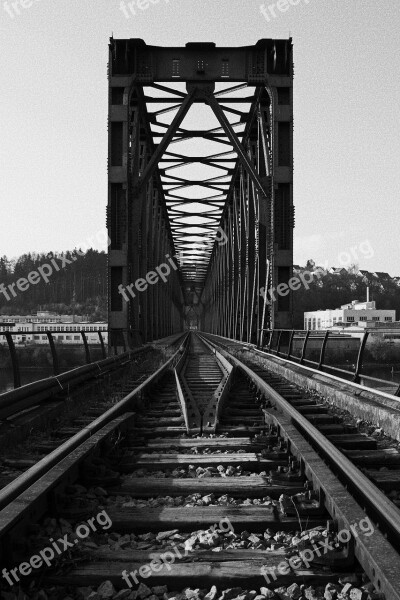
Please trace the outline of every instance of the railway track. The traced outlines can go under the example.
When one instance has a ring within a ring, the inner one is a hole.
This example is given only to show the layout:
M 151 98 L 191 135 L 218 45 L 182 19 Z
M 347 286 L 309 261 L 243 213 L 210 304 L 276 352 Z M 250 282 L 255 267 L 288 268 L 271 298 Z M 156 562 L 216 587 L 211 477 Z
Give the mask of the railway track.
M 94 381 L 89 379 L 79 397 L 74 397 L 74 392 L 60 384 L 57 396 L 53 397 L 50 387 L 44 402 L 40 403 L 34 399 L 26 409 L 20 410 L 19 401 L 13 406 L 9 406 L 9 392 L 0 397 L 0 415 L 6 415 L 0 423 L 0 507 L 5 505 L 9 487 L 29 469 L 40 470 L 41 464 L 45 467 L 47 458 L 50 454 L 74 444 L 74 439 L 79 439 L 81 433 L 111 408 L 128 393 L 151 375 L 157 366 L 166 361 L 166 357 L 180 339 L 175 337 L 160 341 L 160 348 L 156 345 L 143 348 L 121 362 L 115 362 L 119 369 L 115 374 L 112 370 L 104 372 L 99 368 Z M 24 433 L 28 432 L 23 442 L 19 442 Z M 45 389 L 45 380 L 39 384 Z
M 305 403 L 303 413 L 295 409 L 296 393 L 282 386 L 286 399 L 268 384 L 263 373 L 256 373 L 227 352 L 192 334 L 187 344 L 176 352 L 165 365 L 98 419 L 97 429 L 15 497 L 0 512 L 0 536 L 3 573 L 3 594 L 25 594 L 25 598 L 42 600 L 118 598 L 159 600 L 235 600 L 263 600 L 267 598 L 302 600 L 380 600 L 383 593 L 387 600 L 400 599 L 400 557 L 379 529 L 388 529 L 391 539 L 396 535 L 377 508 L 373 514 L 364 510 L 360 488 L 356 494 L 342 473 L 336 474 L 338 456 L 345 458 L 333 445 L 331 466 L 316 446 L 322 437 L 329 451 L 332 443 L 304 417 L 322 415 L 317 404 Z M 375 486 L 368 482 L 373 495 Z
M 383 430 L 367 423 L 353 416 L 347 411 L 339 410 L 327 402 L 325 398 L 290 382 L 259 363 L 258 356 L 247 353 L 244 363 L 316 428 L 355 465 L 383 492 L 392 500 L 396 507 L 400 507 L 400 445 L 396 442 L 385 436 Z M 226 350 L 243 348 L 243 345 L 231 343 L 229 345 L 223 344 Z M 396 519 L 400 520 L 400 511 Z M 400 411 L 400 406 L 396 410 Z

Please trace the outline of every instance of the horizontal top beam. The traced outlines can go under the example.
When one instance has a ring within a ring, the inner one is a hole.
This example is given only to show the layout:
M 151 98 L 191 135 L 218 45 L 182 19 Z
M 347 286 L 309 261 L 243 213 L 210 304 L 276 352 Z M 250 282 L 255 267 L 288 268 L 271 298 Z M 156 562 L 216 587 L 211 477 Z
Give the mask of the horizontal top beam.
M 268 80 L 268 75 L 292 75 L 292 39 L 261 39 L 254 46 L 234 47 L 218 47 L 213 43 L 189 43 L 184 47 L 164 47 L 147 45 L 142 39 L 110 39 L 110 64 L 112 76 L 125 75 L 132 75 L 136 81 L 144 83 L 178 81 L 233 82 L 264 83 Z

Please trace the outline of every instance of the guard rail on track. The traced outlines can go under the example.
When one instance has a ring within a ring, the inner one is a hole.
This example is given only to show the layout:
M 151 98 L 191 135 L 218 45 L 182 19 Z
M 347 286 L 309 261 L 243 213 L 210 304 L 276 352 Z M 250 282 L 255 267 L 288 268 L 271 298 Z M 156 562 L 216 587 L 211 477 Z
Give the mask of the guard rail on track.
M 181 343 L 177 351 L 160 368 L 115 405 L 60 446 L 45 457 L 0 491 L 0 510 L 12 501 L 59 462 L 86 440 L 114 419 L 124 413 L 134 410 L 136 401 L 141 401 L 143 392 L 146 387 L 150 385 L 154 385 L 165 373 L 169 369 L 174 369 L 176 364 L 180 359 L 187 340 L 187 334 L 185 334 Z M 131 355 L 133 353 L 127 353 L 121 356 Z M 116 360 L 114 358 L 106 360 Z
M 56 374 L 50 377 L 18 387 L 16 389 L 0 394 L 0 419 L 3 419 L 20 411 L 27 409 L 40 403 L 64 391 L 69 391 L 85 381 L 103 376 L 116 369 L 125 366 L 137 355 L 150 351 L 151 346 L 150 345 L 132 350 L 81 366 L 72 369 L 61 374 Z M 52 333 L 48 332 L 49 341 Z M 86 334 L 82 332 L 83 338 Z M 102 332 L 98 332 L 100 336 Z
M 220 351 L 233 366 L 242 370 L 265 398 L 272 402 L 278 410 L 276 420 L 279 421 L 279 412 L 283 413 L 316 451 L 324 459 L 335 474 L 354 495 L 363 507 L 367 507 L 370 515 L 377 520 L 379 528 L 397 549 L 400 545 L 400 511 L 386 495 L 381 491 L 337 448 L 285 399 L 246 365 L 234 356 L 207 337 L 209 343 L 215 347 L 219 347 Z M 358 557 L 363 557 L 365 561 L 364 568 L 369 567 L 369 575 L 374 584 L 379 583 L 378 589 L 386 592 L 386 598 L 398 598 L 392 587 L 382 571 L 378 576 L 377 565 L 368 564 L 369 549 L 361 538 L 355 538 L 355 544 L 358 548 Z M 340 516 L 335 507 L 335 498 L 326 498 L 332 509 L 331 513 Z

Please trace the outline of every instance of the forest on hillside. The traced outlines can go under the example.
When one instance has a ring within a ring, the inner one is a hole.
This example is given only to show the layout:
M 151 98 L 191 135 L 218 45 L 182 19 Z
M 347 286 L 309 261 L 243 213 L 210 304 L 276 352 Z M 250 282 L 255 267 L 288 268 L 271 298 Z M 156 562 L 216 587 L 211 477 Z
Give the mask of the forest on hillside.
M 0 258 L 0 314 L 27 314 L 41 310 L 48 310 L 63 314 L 73 314 L 88 315 L 93 320 L 105 320 L 107 316 L 107 256 L 106 252 L 90 249 L 85 252 L 74 250 L 60 254 L 52 253 L 29 253 L 12 260 L 4 256 Z M 312 310 L 336 308 L 353 300 L 365 300 L 368 282 L 370 290 L 370 299 L 375 300 L 378 309 L 395 309 L 400 317 L 400 288 L 394 279 L 379 279 L 373 276 L 369 282 L 359 275 L 357 268 L 352 268 L 347 273 L 335 274 L 327 273 L 310 281 L 308 290 L 303 286 L 293 293 L 293 311 L 294 327 L 303 328 L 303 312 Z M 9 286 L 21 279 L 27 279 L 30 273 L 39 272 L 47 264 L 52 270 L 46 280 L 41 275 L 36 285 L 30 284 L 25 291 L 20 291 L 14 286 L 16 297 L 11 294 Z M 317 268 L 313 260 L 309 260 L 303 269 L 311 272 Z
M 75 250 L 62 253 L 27 253 L 11 261 L 6 256 L 0 257 L 0 284 L 2 284 L 0 295 L 0 314 L 27 314 L 41 310 L 48 310 L 63 314 L 73 314 L 89 315 L 91 320 L 103 320 L 107 318 L 107 254 L 103 251 L 90 249 L 85 252 Z M 24 285 L 27 289 L 21 291 L 15 284 L 21 279 L 27 279 L 31 273 L 31 280 L 37 282 Z M 32 273 L 39 273 L 33 278 Z M 13 295 L 9 286 L 15 291 Z

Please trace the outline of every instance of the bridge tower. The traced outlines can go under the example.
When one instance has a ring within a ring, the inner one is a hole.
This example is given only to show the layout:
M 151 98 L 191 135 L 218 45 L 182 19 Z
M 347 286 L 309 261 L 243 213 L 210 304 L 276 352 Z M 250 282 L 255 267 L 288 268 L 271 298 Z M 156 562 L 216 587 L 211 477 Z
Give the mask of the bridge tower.
M 291 325 L 291 295 L 283 285 L 292 277 L 294 212 L 293 203 L 293 94 L 292 40 L 261 39 L 255 46 L 220 48 L 212 43 L 189 43 L 184 47 L 149 46 L 141 39 L 111 39 L 109 50 L 109 141 L 107 222 L 110 240 L 109 255 L 109 319 L 111 343 L 120 346 L 131 346 L 178 332 L 190 326 L 228 337 L 256 342 L 263 327 L 287 327 Z

